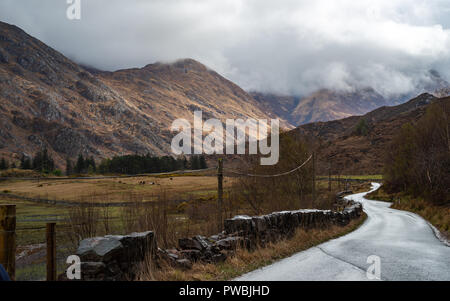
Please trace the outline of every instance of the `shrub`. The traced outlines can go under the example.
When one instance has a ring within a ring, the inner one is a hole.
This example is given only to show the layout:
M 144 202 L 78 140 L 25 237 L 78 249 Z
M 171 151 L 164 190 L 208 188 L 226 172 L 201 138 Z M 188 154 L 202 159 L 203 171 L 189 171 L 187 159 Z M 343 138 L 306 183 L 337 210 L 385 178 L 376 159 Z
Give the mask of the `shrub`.
M 355 129 L 355 133 L 360 136 L 367 136 L 367 135 L 369 131 L 369 127 L 367 122 L 363 117 L 358 123 Z

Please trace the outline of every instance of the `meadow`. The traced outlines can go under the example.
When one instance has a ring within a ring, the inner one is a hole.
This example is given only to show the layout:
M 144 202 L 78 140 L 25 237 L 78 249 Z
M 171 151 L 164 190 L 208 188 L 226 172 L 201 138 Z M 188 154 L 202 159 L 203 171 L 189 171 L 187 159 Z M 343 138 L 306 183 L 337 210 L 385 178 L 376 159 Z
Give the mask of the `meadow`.
M 8 180 L 0 182 L 0 204 L 15 204 L 17 217 L 17 251 L 16 260 L 17 270 L 16 275 L 18 280 L 37 280 L 45 278 L 45 225 L 49 222 L 57 222 L 57 247 L 58 273 L 64 272 L 66 256 L 73 254 L 80 239 L 108 234 L 125 234 L 137 231 L 156 230 L 159 246 L 167 248 L 176 246 L 179 237 L 189 237 L 197 234 L 208 235 L 217 233 L 220 228 L 217 218 L 217 178 L 214 174 L 206 175 L 189 174 L 185 175 L 168 174 L 159 176 L 95 179 L 70 179 Z M 224 201 L 222 213 L 223 218 L 228 218 L 238 214 L 253 214 L 249 204 L 232 196 L 232 185 L 242 179 L 234 177 L 224 177 Z M 329 197 L 328 182 L 320 179 L 317 183 L 319 199 Z M 24 200 L 23 197 L 35 199 L 54 200 L 54 204 L 49 204 Z M 336 192 L 344 187 L 337 182 L 332 182 L 332 191 Z M 353 184 L 353 190 L 366 189 L 365 185 Z M 308 203 L 307 207 L 314 207 L 314 203 Z

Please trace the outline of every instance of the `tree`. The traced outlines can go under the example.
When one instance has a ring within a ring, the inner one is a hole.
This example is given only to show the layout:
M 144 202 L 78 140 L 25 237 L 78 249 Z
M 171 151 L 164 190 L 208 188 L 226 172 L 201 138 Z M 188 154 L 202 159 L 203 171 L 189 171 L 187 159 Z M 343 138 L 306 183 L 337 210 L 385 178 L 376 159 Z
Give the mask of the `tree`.
M 72 162 L 69 157 L 68 159 L 67 157 L 66 162 L 66 175 L 69 176 L 73 173 L 73 169 Z
M 30 158 L 29 158 L 24 155 L 22 155 L 21 159 L 20 168 L 26 170 L 31 169 L 31 162 Z
M 85 169 L 85 161 L 83 155 L 80 153 L 78 157 L 77 162 L 75 166 L 75 172 L 79 174 L 83 173 Z
M 206 160 L 204 155 L 201 155 L 199 159 L 199 168 L 202 169 L 206 169 L 207 167 L 207 165 Z
M 89 164 L 92 168 L 93 173 L 95 173 L 97 169 L 96 164 L 96 163 L 93 157 L 91 157 L 89 163 Z
M 444 204 L 449 202 L 448 189 L 450 186 L 450 157 L 449 124 L 450 103 L 445 101 L 430 104 L 425 113 L 416 124 L 404 124 L 392 141 L 386 152 L 384 176 L 385 186 L 390 192 L 405 192 L 415 196 L 421 196 L 438 204 Z
M 48 153 L 47 149 L 43 149 L 42 151 L 38 151 L 34 157 L 33 160 L 32 166 L 34 170 L 41 172 L 50 172 L 54 171 L 55 167 L 54 161 L 50 155 Z
M 0 161 L 0 170 L 4 170 L 8 169 L 9 165 L 7 161 L 2 157 L 2 159 Z
M 192 170 L 196 170 L 200 169 L 200 165 L 198 156 L 196 155 L 192 155 L 190 158 L 190 169 Z
M 25 156 L 23 153 L 20 160 L 20 168 L 23 169 L 24 169 L 23 166 L 24 166 Z

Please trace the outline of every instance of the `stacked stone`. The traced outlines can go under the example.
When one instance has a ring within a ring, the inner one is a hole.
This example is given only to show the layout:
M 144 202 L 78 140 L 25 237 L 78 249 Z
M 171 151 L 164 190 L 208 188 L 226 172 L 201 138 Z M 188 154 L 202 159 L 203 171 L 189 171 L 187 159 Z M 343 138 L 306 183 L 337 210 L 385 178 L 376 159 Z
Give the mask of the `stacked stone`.
M 363 210 L 362 204 L 346 201 L 347 205 L 345 209 L 339 212 L 335 211 L 310 209 L 291 211 L 276 212 L 261 216 L 249 216 L 241 215 L 224 221 L 224 231 L 219 234 L 206 237 L 199 235 L 189 238 L 179 239 L 178 248 L 165 250 L 157 248 L 155 236 L 152 231 L 121 236 L 110 235 L 82 240 L 76 254 L 81 258 L 81 272 L 82 280 L 127 280 L 134 279 L 139 264 L 149 259 L 157 261 L 162 259 L 177 267 L 188 269 L 192 267 L 193 263 L 198 261 L 212 263 L 222 262 L 228 257 L 233 255 L 238 246 L 252 250 L 258 245 L 264 246 L 267 242 L 275 242 L 283 238 L 288 238 L 294 234 L 297 228 L 309 229 L 318 228 L 324 228 L 334 225 L 344 226 L 361 215 Z
M 159 255 L 172 265 L 183 268 L 188 269 L 191 267 L 193 262 L 199 261 L 209 263 L 216 263 L 225 261 L 227 257 L 232 256 L 238 246 L 249 248 L 249 238 L 235 235 L 226 235 L 225 232 L 207 237 L 199 235 L 190 238 L 185 238 L 179 239 L 179 244 L 178 249 L 158 250 Z
M 351 220 L 359 217 L 362 212 L 362 205 L 359 203 L 355 203 L 340 212 L 336 212 L 328 210 L 301 210 L 277 212 L 262 216 L 251 217 L 247 216 L 238 216 L 224 221 L 225 233 L 228 235 L 235 235 L 247 238 L 253 241 L 250 245 L 258 243 L 265 243 L 274 241 L 291 236 L 297 228 L 309 229 L 318 228 L 325 228 L 334 225 L 338 225 L 343 226 L 348 224 Z
M 143 262 L 147 259 L 152 260 L 156 259 L 156 251 L 157 247 L 154 232 L 150 231 L 141 233 L 133 233 L 129 235 L 122 236 L 116 235 L 110 235 L 85 239 L 81 241 L 76 253 L 80 257 L 81 263 L 81 280 L 100 280 L 115 281 L 130 280 L 134 279 L 139 264 Z M 60 278 L 65 279 L 65 272 Z

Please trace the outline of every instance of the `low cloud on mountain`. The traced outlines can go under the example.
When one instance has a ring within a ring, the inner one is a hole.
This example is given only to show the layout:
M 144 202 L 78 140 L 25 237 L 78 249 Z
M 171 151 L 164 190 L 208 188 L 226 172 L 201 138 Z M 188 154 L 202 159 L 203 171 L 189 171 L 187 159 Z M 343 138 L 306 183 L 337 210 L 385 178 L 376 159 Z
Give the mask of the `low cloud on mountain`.
M 450 2 L 443 0 L 355 0 L 328 1 L 280 0 L 276 1 L 262 0 L 230 1 L 220 0 L 186 0 L 182 1 L 160 0 L 145 1 L 141 0 L 82 0 L 82 18 L 78 21 L 68 21 L 65 12 L 67 5 L 65 0 L 3 0 L 0 4 L 0 20 L 17 25 L 74 60 L 101 69 L 109 70 L 142 66 L 155 61 L 171 61 L 179 58 L 190 57 L 200 61 L 248 90 L 287 94 L 304 95 L 322 88 L 327 88 L 347 91 L 369 86 L 385 96 L 412 92 L 431 79 L 427 70 L 435 69 L 445 78 L 450 79 Z

